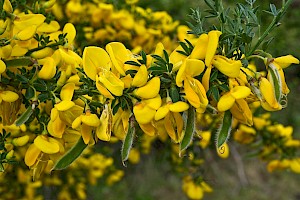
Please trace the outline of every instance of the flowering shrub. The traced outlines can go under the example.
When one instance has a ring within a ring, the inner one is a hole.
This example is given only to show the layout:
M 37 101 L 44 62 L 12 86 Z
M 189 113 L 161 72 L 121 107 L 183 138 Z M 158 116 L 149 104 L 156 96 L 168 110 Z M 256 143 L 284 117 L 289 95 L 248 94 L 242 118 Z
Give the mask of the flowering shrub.
M 0 191 L 6 199 L 22 198 L 33 199 L 44 197 L 35 194 L 38 188 L 50 186 L 56 187 L 58 191 L 58 199 L 87 199 L 86 188 L 88 184 L 95 185 L 100 178 L 109 186 L 121 179 L 124 174 L 121 167 L 113 159 L 120 159 L 125 166 L 128 159 L 133 164 L 139 163 L 140 153 L 149 153 L 152 141 L 159 140 L 165 144 L 173 163 L 181 173 L 183 178 L 182 189 L 190 199 L 203 199 L 203 192 L 211 192 L 212 188 L 197 175 L 190 172 L 202 165 L 206 147 L 214 147 L 220 158 L 228 158 L 230 151 L 230 144 L 228 140 L 231 133 L 234 140 L 245 145 L 259 142 L 257 155 L 268 162 L 267 170 L 271 172 L 277 169 L 289 169 L 296 173 L 300 173 L 300 164 L 297 155 L 300 141 L 292 138 L 293 129 L 271 121 L 269 112 L 280 110 L 287 106 L 288 87 L 286 83 L 283 70 L 292 64 L 299 64 L 299 60 L 291 55 L 275 57 L 266 52 L 268 42 L 267 37 L 283 16 L 291 2 L 290 0 L 284 3 L 282 8 L 278 9 L 272 4 L 270 13 L 274 18 L 265 31 L 255 39 L 256 34 L 260 34 L 260 27 L 254 2 L 249 0 L 246 5 L 240 3 L 232 13 L 225 9 L 220 1 L 205 1 L 209 9 L 207 18 L 217 18 L 219 22 L 209 29 L 205 29 L 207 21 L 202 20 L 200 10 L 193 10 L 191 17 L 196 21 L 191 23 L 189 33 L 195 36 L 188 36 L 186 27 L 180 26 L 165 12 L 155 12 L 135 6 L 136 1 L 127 1 L 124 9 L 116 10 L 113 5 L 102 1 L 77 1 L 73 0 L 60 4 L 54 0 L 29 2 L 4 0 L 2 6 L 0 25 L 0 71 L 1 75 L 0 94 L 0 145 L 0 157 L 1 181 Z M 80 35 L 76 38 L 77 32 L 74 24 L 80 28 Z M 100 47 L 87 45 L 99 42 Z M 120 149 L 115 143 L 123 142 Z M 178 31 L 177 39 L 171 36 Z M 187 161 L 182 155 L 190 155 Z M 115 155 L 121 148 L 121 155 Z M 68 22 L 63 22 L 66 15 Z M 134 142 L 137 137 L 141 142 Z

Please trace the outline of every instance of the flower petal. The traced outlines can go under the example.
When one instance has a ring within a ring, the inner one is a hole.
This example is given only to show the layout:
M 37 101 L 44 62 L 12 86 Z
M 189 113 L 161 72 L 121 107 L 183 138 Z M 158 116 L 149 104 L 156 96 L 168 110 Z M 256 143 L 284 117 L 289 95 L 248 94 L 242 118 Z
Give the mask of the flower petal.
M 219 100 L 218 104 L 217 105 L 218 110 L 221 112 L 225 111 L 231 108 L 233 105 L 235 101 L 235 99 L 230 93 L 229 91 L 228 93 L 224 94 Z
M 299 60 L 293 56 L 291 55 L 285 55 L 287 56 L 282 56 L 274 59 L 274 63 L 275 62 L 282 68 L 286 68 L 290 66 L 292 64 L 299 64 Z
M 16 93 L 11 91 L 0 91 L 0 98 L 4 101 L 8 102 L 12 102 L 16 101 L 19 97 L 20 96 Z
M 233 88 L 230 92 L 232 96 L 236 99 L 241 99 L 245 98 L 251 94 L 251 89 L 245 86 L 237 86 Z

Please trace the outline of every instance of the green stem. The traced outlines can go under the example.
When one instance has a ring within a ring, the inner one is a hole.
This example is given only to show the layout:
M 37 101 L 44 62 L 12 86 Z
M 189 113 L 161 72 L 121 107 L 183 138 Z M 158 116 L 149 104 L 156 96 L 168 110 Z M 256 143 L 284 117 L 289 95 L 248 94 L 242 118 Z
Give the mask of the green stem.
M 270 24 L 264 32 L 263 34 L 258 40 L 252 49 L 247 53 L 246 57 L 247 57 L 253 54 L 253 53 L 259 46 L 269 34 L 272 30 L 278 23 L 281 20 L 285 13 L 288 7 L 289 7 L 293 0 L 288 0 L 282 7 L 276 16 L 275 16 Z

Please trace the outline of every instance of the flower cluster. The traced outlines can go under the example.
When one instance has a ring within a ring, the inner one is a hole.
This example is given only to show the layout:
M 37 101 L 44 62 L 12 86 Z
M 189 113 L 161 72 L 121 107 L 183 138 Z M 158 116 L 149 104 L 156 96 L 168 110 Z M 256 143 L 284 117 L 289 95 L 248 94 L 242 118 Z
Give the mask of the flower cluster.
M 86 199 L 86 184 L 95 185 L 100 178 L 105 178 L 108 186 L 122 179 L 124 172 L 116 168 L 110 154 L 116 150 L 113 144 L 122 140 L 121 159 L 125 166 L 127 160 L 133 164 L 139 163 L 141 152 L 148 153 L 152 144 L 157 138 L 162 142 L 169 145 L 170 156 L 173 163 L 183 167 L 183 190 L 191 199 L 201 199 L 204 193 L 213 191 L 205 182 L 188 174 L 187 168 L 203 164 L 203 155 L 194 149 L 205 149 L 212 146 L 221 158 L 228 158 L 230 147 L 228 141 L 232 131 L 235 141 L 245 144 L 262 141 L 260 156 L 269 161 L 268 170 L 289 168 L 296 173 L 300 172 L 299 158 L 296 153 L 300 142 L 292 138 L 292 128 L 270 122 L 268 114 L 257 115 L 257 110 L 274 111 L 280 110 L 287 105 L 288 87 L 286 83 L 283 69 L 293 64 L 299 64 L 299 60 L 291 55 L 274 58 L 266 52 L 256 49 L 249 55 L 239 47 L 227 52 L 228 34 L 225 29 L 205 31 L 193 37 L 185 38 L 185 27 L 179 27 L 179 44 L 173 41 L 169 35 L 178 25 L 166 12 L 155 12 L 135 6 L 135 1 L 128 1 L 129 10 L 115 10 L 113 5 L 98 1 L 93 3 L 72 0 L 61 6 L 54 1 L 40 2 L 32 8 L 24 12 L 13 7 L 9 0 L 4 0 L 0 23 L 0 133 L 0 169 L 6 173 L 10 172 L 14 158 L 23 163 L 18 168 L 18 180 L 27 188 L 20 193 L 30 199 L 35 198 L 35 188 L 54 185 L 61 188 L 58 199 Z M 81 42 L 74 24 L 82 29 L 90 43 L 101 41 L 106 47 L 88 46 L 83 49 L 82 55 L 75 50 Z M 55 173 L 50 180 L 45 173 L 68 168 L 69 171 L 62 180 Z M 63 17 L 62 8 L 70 21 L 62 26 L 48 15 L 50 11 L 61 21 Z M 263 61 L 262 71 L 251 63 L 259 59 Z M 185 154 L 190 155 L 190 165 L 184 166 L 185 160 L 180 157 Z M 29 168 L 35 183 L 30 183 L 28 173 L 24 172 L 24 167 Z M 140 138 L 142 142 L 132 149 L 135 138 Z M 9 187 L 1 187 L 10 199 Z M 71 190 L 76 190 L 76 196 L 72 197 Z M 81 19 L 88 19 L 88 26 Z M 115 39 L 122 42 L 110 42 Z M 91 150 L 91 146 L 100 148 Z

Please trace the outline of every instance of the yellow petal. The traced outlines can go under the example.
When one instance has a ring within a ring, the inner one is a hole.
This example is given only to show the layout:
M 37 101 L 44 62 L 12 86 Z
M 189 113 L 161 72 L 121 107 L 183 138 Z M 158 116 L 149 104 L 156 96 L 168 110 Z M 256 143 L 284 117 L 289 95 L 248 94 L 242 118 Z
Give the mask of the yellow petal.
M 169 58 L 171 64 L 172 62 L 173 66 L 172 70 L 173 72 L 177 71 L 182 64 L 184 59 L 186 58 L 186 56 L 177 52 L 178 51 L 184 51 L 184 50 L 181 46 L 180 44 L 170 55 Z
M 150 82 L 149 80 L 145 86 L 138 88 L 132 92 L 137 96 L 141 98 L 148 99 L 150 99 L 156 97 L 158 95 L 160 88 L 160 78 L 158 77 L 155 77 L 150 80 Z
M 49 23 L 44 23 L 37 28 L 37 32 L 51 33 L 54 32 L 58 31 L 60 28 L 60 26 L 58 22 L 56 21 L 52 21 Z
M 4 10 L 9 13 L 13 13 L 13 9 L 11 4 L 9 0 L 4 0 L 3 5 L 3 10 Z
M 14 20 L 14 24 L 19 30 L 23 30 L 32 25 L 38 26 L 42 24 L 46 18 L 44 15 L 40 14 L 24 14 L 19 16 Z
M 100 121 L 97 115 L 95 114 L 85 114 L 87 115 L 83 115 L 81 120 L 82 122 L 83 123 L 89 126 L 96 127 L 98 127 L 100 125 Z
M 99 80 L 99 78 L 100 77 L 96 76 L 96 87 L 101 94 L 105 97 L 110 99 L 114 99 L 114 97 L 112 95 L 104 86 Z
M 235 99 L 229 92 L 225 94 L 219 99 L 219 101 L 217 105 L 218 110 L 221 112 L 225 111 L 231 108 L 233 105 L 235 101 Z
M 53 143 L 48 140 L 47 136 L 40 135 L 36 137 L 34 141 L 35 146 L 41 150 L 43 152 L 49 154 L 53 154 L 59 152 L 59 145 L 57 143 Z
M 36 161 L 38 157 L 41 152 L 42 151 L 38 148 L 37 148 L 35 144 L 31 144 L 28 148 L 25 155 L 24 159 L 25 163 L 28 167 L 33 166 Z
M 146 123 L 148 124 L 139 124 L 140 127 L 144 133 L 150 136 L 155 136 L 155 130 L 154 126 L 150 123 Z
M 81 115 L 76 118 L 75 119 L 72 123 L 72 127 L 73 129 L 77 129 L 81 124 L 82 120 L 82 116 L 84 115 Z
M 81 129 L 81 133 L 84 143 L 87 144 L 89 143 L 92 136 L 92 127 L 89 126 L 85 124 L 82 124 Z
M 183 112 L 187 110 L 188 110 L 189 106 L 190 105 L 186 103 L 181 101 L 177 101 L 179 102 L 172 103 L 169 107 L 170 111 L 175 112 Z
M 16 36 L 17 39 L 23 41 L 28 40 L 32 38 L 36 32 L 37 28 L 35 25 L 32 25 L 24 29 L 19 32 L 18 33 Z
M 107 71 L 105 72 L 99 76 L 99 80 L 110 92 L 116 96 L 122 96 L 124 88 L 124 83 L 114 74 L 110 71 Z
M 75 88 L 75 84 L 73 83 L 68 83 L 64 85 L 61 90 L 60 94 L 61 100 L 71 101 L 72 100 Z
M 299 60 L 293 56 L 291 55 L 285 55 L 287 56 L 282 56 L 274 59 L 274 63 L 275 62 L 282 68 L 286 68 L 290 66 L 292 64 L 299 64 Z
M 11 91 L 0 91 L 0 98 L 4 101 L 8 102 L 12 102 L 16 101 L 19 97 L 20 96 L 16 93 Z
M 63 33 L 66 34 L 67 34 L 66 36 L 66 40 L 67 38 L 69 45 L 71 42 L 72 44 L 74 40 L 76 35 L 76 30 L 73 24 L 72 23 L 69 23 L 65 24 L 65 25 L 63 29 Z
M 144 103 L 151 108 L 156 110 L 159 109 L 162 103 L 162 101 L 160 95 L 157 95 L 156 97 L 149 99 L 143 100 Z
M 218 46 L 219 38 L 219 37 L 222 33 L 219 31 L 215 30 L 208 32 L 208 40 L 207 49 L 205 57 L 205 65 L 208 67 L 210 67 L 212 62 L 212 60 L 216 52 Z
M 62 136 L 66 128 L 66 124 L 59 118 L 61 117 L 57 117 L 56 120 L 52 121 L 50 120 L 47 126 L 47 127 L 49 134 L 53 136 L 53 137 L 62 138 Z
M 120 74 L 124 76 L 126 75 L 124 69 L 124 64 L 130 57 L 128 52 L 126 48 L 122 43 L 118 42 L 112 42 L 106 45 L 106 50 L 108 53 L 115 68 Z
M 24 48 L 20 46 L 17 44 L 15 45 L 14 45 L 11 52 L 11 56 L 14 57 L 24 56 L 28 51 L 28 49 L 26 48 Z
M 200 107 L 200 100 L 197 94 L 192 88 L 190 85 L 190 84 L 188 80 L 184 80 L 184 87 L 185 97 L 193 107 L 198 108 Z
M 239 76 L 240 72 L 240 68 L 242 67 L 242 64 L 240 60 L 234 61 L 235 60 L 231 60 L 223 56 L 217 55 L 216 57 L 215 55 L 212 61 L 213 66 L 214 66 L 222 73 L 231 78 L 235 78 Z
M 56 67 L 54 59 L 51 57 L 46 57 L 48 58 L 44 58 L 45 62 L 42 68 L 38 73 L 38 77 L 42 79 L 47 80 L 51 79 L 55 76 L 56 72 Z
M 5 73 L 6 67 L 6 66 L 4 62 L 0 59 L 0 73 L 1 75 L 4 71 Z
M 194 77 L 200 75 L 204 70 L 204 65 L 203 61 L 195 59 L 186 59 L 186 74 L 192 77 Z
M 202 78 L 202 82 L 203 86 L 205 89 L 205 91 L 208 91 L 209 87 L 210 77 L 212 68 L 211 67 L 207 67 L 205 72 L 204 73 L 204 74 Z
M 148 73 L 147 69 L 145 65 L 141 65 L 138 71 L 134 77 L 132 81 L 132 84 L 131 85 L 135 87 L 140 87 L 144 86 L 147 82 L 148 78 Z
M 166 105 L 161 107 L 156 111 L 155 116 L 155 118 L 153 118 L 157 121 L 164 118 L 169 112 L 170 110 L 169 111 L 169 107 L 170 106 Z
M 83 68 L 87 76 L 91 79 L 95 81 L 96 79 L 96 77 L 101 68 L 108 70 L 110 69 L 110 62 L 111 64 L 110 58 L 106 51 L 103 49 L 99 47 L 89 46 L 84 49 L 83 56 Z
M 199 59 L 204 60 L 206 55 L 207 48 L 208 42 L 208 35 L 204 33 L 205 34 L 201 34 L 197 41 L 193 50 L 190 56 L 191 59 Z
M 53 52 L 54 52 L 52 48 L 48 47 L 46 47 L 42 49 L 34 52 L 29 55 L 32 57 L 38 59 L 46 58 L 47 57 L 52 56 Z M 41 60 L 37 61 L 40 63 L 38 64 L 44 64 L 49 61 L 46 59 L 45 60 Z M 56 65 L 56 62 L 55 63 Z
M 59 111 L 65 111 L 73 107 L 75 104 L 73 101 L 62 101 L 60 102 L 56 104 L 55 103 L 55 108 Z
M 275 97 L 274 91 L 272 86 L 271 83 L 265 78 L 263 77 L 260 79 L 259 88 L 263 97 L 270 106 L 276 109 L 279 105 Z
M 237 86 L 233 88 L 230 92 L 232 96 L 236 99 L 241 99 L 245 98 L 250 95 L 251 92 L 250 88 L 249 88 L 245 86 Z
M 252 113 L 250 109 L 248 104 L 247 103 L 244 99 L 238 99 L 234 102 L 236 103 L 231 107 L 230 111 L 235 119 L 236 119 L 240 122 L 245 124 L 249 126 L 252 126 L 253 124 L 253 118 Z
M 104 141 L 109 141 L 111 137 L 112 125 L 112 116 L 111 109 L 106 105 L 104 110 L 102 112 L 100 118 L 101 124 L 97 127 L 96 132 L 97 137 L 101 140 Z
M 291 160 L 290 165 L 291 170 L 296 173 L 300 173 L 300 159 L 298 158 Z
M 141 124 L 146 124 L 151 122 L 154 118 L 156 111 L 143 103 L 138 103 L 140 104 L 136 104 L 133 109 L 133 112 L 138 123 Z

